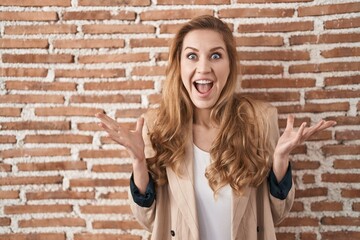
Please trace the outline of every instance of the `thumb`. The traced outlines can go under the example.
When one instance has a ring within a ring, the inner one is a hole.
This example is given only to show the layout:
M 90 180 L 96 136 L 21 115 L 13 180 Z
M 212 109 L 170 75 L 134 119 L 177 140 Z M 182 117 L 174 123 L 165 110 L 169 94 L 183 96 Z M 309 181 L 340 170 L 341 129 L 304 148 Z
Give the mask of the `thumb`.
M 144 119 L 145 118 L 142 117 L 138 118 L 135 131 L 137 132 L 141 132 L 144 124 Z

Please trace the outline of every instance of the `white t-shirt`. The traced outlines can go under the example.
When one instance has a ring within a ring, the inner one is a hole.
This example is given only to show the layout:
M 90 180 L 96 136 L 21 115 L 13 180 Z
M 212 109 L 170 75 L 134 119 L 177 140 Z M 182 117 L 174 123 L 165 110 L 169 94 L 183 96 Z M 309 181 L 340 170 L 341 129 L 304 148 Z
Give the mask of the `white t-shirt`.
M 229 185 L 222 187 L 218 192 L 217 199 L 214 198 L 214 193 L 210 187 L 207 179 L 205 176 L 206 167 L 210 164 L 210 153 L 204 151 L 200 149 L 194 144 L 194 179 L 196 203 L 200 230 L 200 240 L 231 240 L 231 189 Z

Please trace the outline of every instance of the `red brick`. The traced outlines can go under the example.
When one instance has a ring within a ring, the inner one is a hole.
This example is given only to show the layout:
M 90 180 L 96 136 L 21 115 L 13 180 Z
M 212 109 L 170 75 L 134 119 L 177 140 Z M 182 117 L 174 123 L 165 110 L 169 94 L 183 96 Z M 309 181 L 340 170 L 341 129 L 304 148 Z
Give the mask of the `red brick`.
M 35 135 L 27 135 L 24 140 L 25 143 L 89 143 L 91 144 L 93 140 L 93 137 L 91 136 L 80 135 L 74 134 L 56 134 L 48 135 L 42 134 L 39 134 Z
M 78 199 L 76 200 L 85 199 L 95 199 L 95 192 L 87 192 L 67 191 L 54 191 L 52 192 L 30 192 L 26 193 L 26 198 L 28 201 L 35 200 L 39 200 L 58 199 Z
M 280 36 L 257 36 L 253 37 L 235 37 L 236 45 L 239 46 L 283 46 L 284 44 L 284 39 Z
M 360 139 L 360 131 L 352 130 L 346 130 L 344 131 L 337 131 L 335 134 L 335 139 L 338 140 L 355 140 Z
M 94 221 L 92 225 L 93 225 L 93 229 L 119 229 L 123 230 L 138 229 L 143 229 L 143 227 L 136 221 Z
M 4 31 L 6 35 L 24 35 L 45 34 L 75 34 L 77 31 L 77 26 L 75 25 L 59 24 L 48 24 L 46 25 L 36 25 L 32 26 L 32 25 L 28 26 L 28 25 L 5 26 L 5 31 Z
M 300 127 L 300 126 L 303 122 L 307 122 L 305 123 L 310 124 L 311 122 L 310 118 L 306 117 L 304 118 L 295 118 L 294 121 L 294 127 Z M 280 128 L 286 128 L 287 120 L 288 119 L 279 119 L 278 122 Z
M 21 115 L 21 109 L 19 108 L 0 107 L 0 116 L 9 117 L 20 117 Z
M 0 76 L 5 77 L 5 76 L 12 77 L 46 77 L 47 75 L 47 69 L 37 68 L 22 68 L 18 67 L 20 68 L 0 68 Z
M 81 233 L 79 234 L 74 234 L 74 240 L 118 240 L 122 239 L 127 240 L 139 240 L 144 239 L 140 236 L 138 236 L 123 234 L 104 234 L 106 233 L 99 234 Z
M 103 193 L 99 195 L 99 198 L 102 199 L 127 199 L 128 197 L 128 192 L 126 191 L 122 191 L 124 192 L 115 192 Z
M 153 47 L 169 47 L 170 43 L 171 40 L 167 38 L 143 38 L 139 39 L 130 39 L 130 47 L 132 48 L 136 48 Z
M 20 1 L 8 0 L 3 0 L 0 2 L 0 6 L 13 6 L 32 7 L 52 6 L 70 7 L 71 5 L 71 0 L 44 0 L 40 1 L 36 0 L 24 0 Z
M 305 184 L 311 184 L 315 183 L 315 176 L 311 174 L 304 174 L 302 178 L 302 182 Z
M 299 101 L 300 99 L 300 93 L 298 92 L 256 92 L 252 93 L 243 93 L 246 95 L 259 100 L 275 102 L 276 101 Z
M 237 0 L 237 3 L 291 3 L 296 2 L 294 3 L 303 2 L 312 2 L 315 0 Z
M 347 198 L 360 198 L 360 189 L 342 189 L 341 194 L 342 197 Z
M 291 65 L 289 68 L 289 72 L 290 74 L 299 73 L 315 73 L 324 72 L 345 71 L 356 71 L 360 70 L 360 62 L 332 62 L 328 63 L 312 64 L 307 64 Z
M 136 53 L 130 54 L 132 53 L 128 53 L 126 54 L 108 54 L 104 55 L 100 54 L 94 55 L 80 55 L 78 59 L 79 63 L 89 64 L 94 63 L 107 63 L 120 62 L 124 63 L 133 62 L 145 62 L 149 61 L 149 54 L 147 53 Z
M 160 27 L 160 33 L 163 34 L 174 34 L 184 25 L 182 24 L 161 24 Z
M 102 205 L 103 206 L 91 205 L 87 205 L 83 206 L 80 206 L 80 210 L 82 214 L 131 214 L 130 206 L 128 205 L 110 205 L 106 206 Z
M 329 211 L 333 212 L 342 211 L 343 209 L 343 204 L 340 202 L 332 202 L 322 201 L 320 202 L 315 202 L 311 203 L 311 210 L 314 211 L 318 212 Z
M 359 125 L 360 123 L 360 117 L 344 116 L 337 116 L 335 117 L 328 117 L 324 120 L 333 120 L 337 122 L 337 126 L 348 125 Z
M 82 158 L 124 158 L 129 156 L 126 150 L 112 150 L 102 149 L 100 150 L 81 150 L 79 153 L 79 157 Z
M 122 110 L 117 110 L 115 116 L 118 118 L 138 118 L 148 110 L 146 109 L 120 109 Z
M 301 105 L 281 106 L 277 107 L 280 114 L 281 113 L 292 113 L 309 112 L 313 113 L 317 112 L 338 111 L 348 111 L 350 106 L 348 102 L 345 102 L 341 103 L 333 103 L 315 104 L 309 103 L 303 106 Z
M 157 0 L 157 4 L 160 5 L 217 5 L 226 4 L 230 4 L 230 0 L 215 0 L 211 1 L 205 0 Z
M 276 239 L 279 240 L 296 240 L 295 233 L 290 233 L 280 232 L 276 232 Z
M 0 199 L 18 199 L 19 197 L 20 192 L 18 191 L 13 191 L 9 190 L 11 191 L 0 190 Z
M 125 70 L 123 69 L 82 69 L 76 70 L 60 69 L 56 69 L 55 72 L 55 77 L 58 78 L 112 78 L 125 77 Z
M 11 12 L 3 11 L 1 12 L 0 13 L 0 21 L 57 21 L 58 17 L 56 12 L 37 11 L 27 12 Z
M 283 9 L 261 8 L 233 8 L 231 9 L 227 9 L 219 10 L 219 17 L 222 18 L 255 18 L 259 17 L 263 18 L 268 17 L 278 18 L 289 17 L 293 17 L 296 10 L 292 9 Z
M 355 217 L 324 217 L 321 219 L 321 223 L 324 225 L 336 225 L 353 226 L 360 226 L 360 219 Z
M 360 174 L 349 174 L 351 173 L 345 174 L 339 174 L 325 173 L 321 175 L 323 183 L 324 182 L 330 182 L 337 183 L 342 182 L 351 183 L 355 183 L 360 182 Z
M 26 234 L 20 233 L 12 233 L 10 234 L 0 234 L 0 240 L 28 240 L 32 239 L 41 240 L 50 240 L 48 239 L 55 240 L 66 240 L 66 234 L 64 233 L 24 233 Z
M 55 205 L 24 205 L 8 206 L 4 206 L 4 213 L 7 214 L 13 215 L 14 214 L 23 214 L 44 213 L 68 213 L 72 212 L 72 206 L 70 205 L 65 205 L 57 204 Z
M 0 172 L 10 172 L 12 170 L 12 166 L 10 164 L 0 163 Z
M 56 162 L 36 163 L 21 163 L 17 164 L 18 170 L 21 171 L 30 171 L 34 172 L 41 171 L 55 171 L 76 170 L 86 170 L 86 164 L 85 162 L 75 161 L 69 161 L 65 162 Z
M 111 15 L 111 19 L 114 20 L 122 20 L 135 21 L 137 14 L 138 13 L 134 12 L 126 10 L 127 11 L 120 11 L 115 14 L 117 15 Z
M 27 94 L 25 95 L 4 95 L 0 96 L 0 102 L 5 103 L 60 103 L 61 105 L 65 101 L 63 96 L 59 95 L 37 95 Z
M 133 169 L 131 164 L 102 164 L 100 165 L 93 165 L 92 169 L 90 170 L 93 172 L 113 172 L 117 173 L 124 172 L 131 173 Z
M 164 20 L 170 20 L 185 19 L 189 19 L 193 18 L 197 16 L 206 15 L 213 15 L 213 10 L 207 9 L 183 9 L 183 8 L 180 10 L 152 10 L 140 13 L 140 17 L 141 21 L 145 21 Z
M 70 40 L 65 39 L 63 40 L 54 40 L 53 43 L 54 48 L 67 49 L 72 49 L 93 48 L 114 48 L 118 49 L 119 48 L 123 48 L 125 45 L 125 41 L 122 39 L 68 39 Z
M 333 168 L 338 169 L 360 169 L 360 160 L 347 160 L 336 159 L 333 163 Z
M 244 65 L 244 64 L 239 67 L 239 73 L 241 73 L 243 75 L 249 75 L 268 74 L 282 74 L 284 70 L 282 65 Z
M 331 99 L 350 98 L 358 98 L 360 95 L 360 90 L 356 91 L 350 90 L 315 90 L 313 91 L 307 91 L 305 94 L 305 99 Z
M 50 82 L 30 81 L 6 81 L 5 84 L 5 88 L 8 90 L 26 90 L 47 91 L 76 91 L 77 85 L 76 83 L 66 82 Z
M 75 11 L 65 12 L 64 11 L 62 20 L 107 20 L 111 19 L 111 12 L 109 11 L 104 11 L 98 10 L 100 11 Z
M 78 6 L 148 6 L 152 3 L 151 2 L 150 0 L 134 0 L 130 1 L 118 0 L 79 0 L 78 2 Z
M 298 14 L 300 17 L 309 16 L 315 16 L 328 15 L 345 13 L 349 13 L 356 12 L 360 11 L 360 4 L 355 2 L 355 3 L 336 4 L 322 5 L 306 7 L 299 7 L 298 10 Z
M 317 236 L 316 233 L 306 232 L 304 233 L 300 233 L 300 239 L 303 240 L 317 240 Z
M 131 34 L 150 33 L 155 33 L 155 27 L 150 25 L 140 24 L 136 25 L 116 24 L 97 24 L 95 25 L 83 25 L 82 29 L 85 34 L 118 34 L 116 33 L 123 34 Z
M 38 39 L 6 39 L 2 38 L 4 39 L 0 39 L 0 49 L 24 49 L 43 48 L 47 49 L 49 45 L 48 40 Z
M 304 205 L 303 203 L 298 201 L 294 201 L 293 205 L 291 209 L 291 212 L 300 212 L 304 211 Z
M 360 204 L 358 201 L 357 203 L 353 203 L 353 209 L 352 207 L 353 211 L 360 211 Z
M 321 50 L 321 55 L 326 58 L 332 58 L 345 57 L 360 56 L 360 48 L 352 47 L 353 48 L 338 47 L 340 48 L 335 48 L 330 50 L 322 51 Z M 360 18 L 359 19 L 360 21 Z
M 16 137 L 17 136 L 7 135 L 4 135 L 0 136 L 0 144 L 13 144 L 17 142 Z M 0 110 L 1 112 L 1 108 Z M 1 113 L 0 115 L 1 117 Z
M 116 187 L 128 187 L 129 185 L 129 179 L 87 179 L 83 178 L 81 179 L 71 179 L 70 182 L 70 187 Z
M 21 228 L 27 228 L 56 227 L 85 227 L 87 222 L 83 219 L 79 218 L 51 218 L 49 219 L 40 219 L 20 220 L 18 222 L 18 226 Z
M 94 108 L 76 107 L 55 107 L 47 108 L 43 107 L 45 108 L 36 108 L 35 111 L 35 115 L 38 116 L 90 116 L 92 117 L 97 113 L 104 110 L 98 108 Z
M 314 169 L 318 169 L 320 166 L 320 162 L 316 161 L 307 161 L 293 160 L 292 163 L 292 169 L 297 170 Z
M 324 152 L 326 156 L 339 155 L 353 155 L 360 154 L 360 150 L 359 146 L 355 145 L 326 145 L 322 147 L 322 151 Z
M 340 240 L 358 239 L 360 239 L 360 232 L 349 231 L 345 231 L 341 230 L 343 231 L 339 231 L 333 232 L 331 231 L 321 232 L 321 239 L 324 240 L 335 240 L 333 239 Z
M 267 79 L 247 79 L 241 80 L 241 86 L 244 88 L 257 88 L 255 89 L 262 88 L 267 88 L 265 89 L 274 88 L 299 88 L 314 87 L 317 80 L 313 79 L 284 79 L 280 78 L 280 79 L 273 78 L 269 78 Z
M 238 28 L 239 33 L 262 32 L 260 33 L 267 32 L 290 32 L 305 31 L 309 31 L 314 30 L 314 22 L 310 21 L 306 21 L 302 22 L 290 22 L 282 23 L 254 24 L 240 24 Z
M 359 17 L 357 18 L 351 18 L 337 19 L 333 20 L 325 21 L 324 26 L 325 29 L 340 29 L 353 28 L 360 27 L 360 19 Z
M 61 184 L 62 182 L 62 177 L 58 176 L 48 176 L 43 177 L 4 177 L 0 179 L 0 184 L 1 186 L 14 185 L 33 185 L 52 184 Z
M 141 66 L 137 67 L 134 67 L 133 72 L 132 70 L 132 75 L 135 76 L 164 76 L 165 74 L 165 67 L 161 66 Z
M 69 54 L 16 54 L 18 55 L 10 54 L 3 54 L 3 62 L 6 63 L 73 63 L 74 61 L 74 56 L 73 56 Z
M 70 101 L 72 103 L 141 103 L 141 96 L 139 95 L 125 95 L 118 94 L 114 95 L 95 95 L 97 96 L 91 95 L 75 95 L 71 96 Z
M 33 121 L 35 122 L 24 121 L 20 121 L 22 122 L 12 122 L 6 123 L 8 122 L 3 122 L 0 124 L 0 128 L 3 130 L 70 130 L 70 122 L 55 121 L 49 122 L 39 122 Z
M 330 131 L 323 131 L 316 133 L 310 137 L 307 141 L 314 141 L 327 140 L 331 140 L 332 138 L 332 132 Z
M 355 75 L 353 76 L 334 77 L 327 77 L 324 82 L 325 86 L 330 86 L 343 85 L 360 84 L 360 75 Z
M 2 217 L 0 219 L 0 227 L 5 226 L 10 226 L 11 224 L 11 219 L 10 218 Z
M 301 189 L 296 190 L 296 195 L 295 193 L 296 198 L 303 198 L 325 196 L 327 196 L 328 192 L 328 189 L 326 188 L 309 188 L 311 189 L 299 190 Z
M 149 89 L 154 89 L 154 82 L 149 80 L 150 81 L 138 81 L 135 80 L 131 81 L 126 81 L 106 82 L 95 82 L 85 83 L 84 85 L 84 89 L 87 90 L 109 90 L 107 91 L 116 90 L 123 90 L 142 89 L 140 90 Z
M 3 150 L 0 154 L 0 157 L 5 158 L 11 158 L 26 157 L 45 156 L 49 157 L 50 156 L 70 156 L 71 154 L 70 149 L 68 148 L 25 148 L 27 149 L 21 148 L 7 150 Z
M 314 44 L 325 44 L 334 43 L 355 42 L 359 42 L 360 40 L 360 34 L 354 33 L 345 33 L 343 34 L 324 34 L 319 36 L 313 35 L 308 35 L 294 36 L 290 37 L 290 45 L 294 45 L 309 44 L 307 43 Z
M 308 60 L 310 60 L 310 57 L 309 52 L 305 51 L 294 51 L 285 50 L 281 51 L 258 51 L 254 52 L 246 51 L 239 51 L 238 54 L 238 59 L 241 60 L 267 60 L 272 61 L 270 60 L 285 61 Z
M 282 222 L 281 222 L 279 226 L 284 227 L 296 226 L 297 227 L 302 226 L 302 227 L 306 226 L 310 226 L 315 227 L 319 226 L 319 220 L 315 218 L 307 217 L 302 217 L 304 218 L 298 217 L 288 217 Z

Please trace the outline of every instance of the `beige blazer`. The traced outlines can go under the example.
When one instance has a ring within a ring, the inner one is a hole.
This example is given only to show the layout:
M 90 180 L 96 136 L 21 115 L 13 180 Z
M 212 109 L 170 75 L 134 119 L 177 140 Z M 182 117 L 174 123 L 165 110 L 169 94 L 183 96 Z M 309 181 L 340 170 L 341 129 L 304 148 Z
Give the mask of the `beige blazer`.
M 152 233 L 151 240 L 201 240 L 201 236 L 199 236 L 199 229 L 194 191 L 193 172 L 193 143 L 191 138 L 187 145 L 185 158 L 181 166 L 183 170 L 184 175 L 180 177 L 173 172 L 171 168 L 167 167 L 168 184 L 156 188 L 156 199 L 150 208 L 139 207 L 133 200 L 129 191 L 129 199 L 131 208 L 135 217 L 143 227 Z M 291 209 L 294 199 L 294 188 L 293 186 L 285 200 L 280 200 L 272 196 L 269 191 L 268 184 L 266 180 L 257 188 L 249 187 L 245 189 L 243 196 L 239 197 L 232 193 L 231 240 L 276 240 L 274 225 L 280 223 Z M 269 115 L 269 122 L 272 126 L 270 136 L 271 134 L 272 144 L 276 144 L 279 137 L 277 114 L 276 108 L 266 104 L 264 108 Z M 145 123 L 143 133 L 145 144 L 145 153 L 147 157 L 153 156 L 154 153 L 147 133 L 152 124 L 153 114 L 147 114 L 145 117 Z M 190 127 L 189 131 L 193 131 Z

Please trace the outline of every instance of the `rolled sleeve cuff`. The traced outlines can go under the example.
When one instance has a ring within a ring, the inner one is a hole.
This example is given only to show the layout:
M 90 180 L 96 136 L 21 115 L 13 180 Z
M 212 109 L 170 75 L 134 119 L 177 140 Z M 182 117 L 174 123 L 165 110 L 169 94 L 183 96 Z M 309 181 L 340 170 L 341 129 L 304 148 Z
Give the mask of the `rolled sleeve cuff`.
M 282 200 L 286 199 L 288 194 L 292 187 L 292 178 L 291 167 L 289 163 L 289 165 L 286 174 L 280 182 L 278 182 L 274 173 L 272 169 L 271 170 L 268 178 L 270 191 L 271 195 L 278 199 Z
M 139 190 L 135 184 L 133 178 L 133 174 L 131 175 L 130 182 L 130 186 L 131 194 L 135 203 L 142 207 L 144 207 L 149 208 L 152 204 L 154 201 L 156 196 L 155 191 L 155 184 L 149 172 L 149 182 L 146 188 L 145 194 L 141 194 Z

